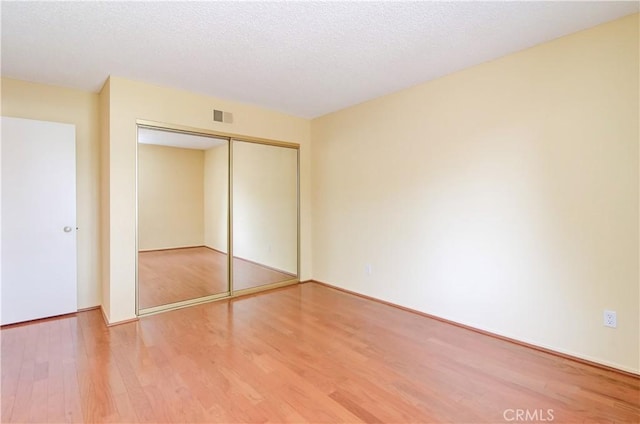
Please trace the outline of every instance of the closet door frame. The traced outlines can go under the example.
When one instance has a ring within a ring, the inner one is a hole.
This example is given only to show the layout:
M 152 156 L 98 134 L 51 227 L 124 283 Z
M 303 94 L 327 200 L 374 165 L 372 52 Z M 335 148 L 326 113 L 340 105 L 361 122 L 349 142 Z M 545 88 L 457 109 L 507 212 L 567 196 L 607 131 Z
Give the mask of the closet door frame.
M 301 259 L 300 250 L 301 241 L 300 228 L 300 163 L 299 144 L 222 132 L 180 125 L 163 123 L 155 121 L 138 119 L 136 123 L 137 129 L 142 128 L 164 131 L 168 131 L 199 136 L 210 136 L 218 138 L 227 139 L 228 145 L 228 183 L 227 188 L 228 192 L 227 241 L 227 277 L 228 291 L 211 295 L 143 309 L 139 308 L 138 254 L 138 153 L 136 147 L 136 179 L 135 183 L 136 201 L 136 244 L 135 249 L 136 253 L 135 270 L 136 316 L 145 316 L 204 303 L 233 298 L 299 283 Z M 295 149 L 296 153 L 296 204 L 297 208 L 296 219 L 296 277 L 283 281 L 240 290 L 234 290 L 233 283 L 233 150 L 233 140 L 243 142 Z M 139 142 L 136 135 L 136 144 Z

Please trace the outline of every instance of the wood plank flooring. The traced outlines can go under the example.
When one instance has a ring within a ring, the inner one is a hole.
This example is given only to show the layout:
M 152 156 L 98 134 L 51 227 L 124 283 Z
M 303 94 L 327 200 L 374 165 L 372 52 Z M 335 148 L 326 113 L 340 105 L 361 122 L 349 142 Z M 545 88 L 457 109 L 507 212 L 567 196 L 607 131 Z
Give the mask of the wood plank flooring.
M 139 252 L 138 260 L 139 306 L 141 309 L 227 292 L 227 255 L 223 253 L 204 247 L 187 248 Z M 270 268 L 239 258 L 234 258 L 234 290 L 240 290 L 292 279 L 295 275 L 279 272 Z
M 161 422 L 272 423 L 289 422 L 340 423 L 433 423 L 437 422 L 476 423 L 514 422 L 518 410 L 525 411 L 538 422 L 584 422 L 615 423 L 639 421 L 640 380 L 517 345 L 312 283 L 305 283 L 242 298 L 215 302 L 147 317 L 107 329 L 98 310 L 0 329 L 2 360 L 1 384 L 2 422 L 110 422 L 114 423 Z

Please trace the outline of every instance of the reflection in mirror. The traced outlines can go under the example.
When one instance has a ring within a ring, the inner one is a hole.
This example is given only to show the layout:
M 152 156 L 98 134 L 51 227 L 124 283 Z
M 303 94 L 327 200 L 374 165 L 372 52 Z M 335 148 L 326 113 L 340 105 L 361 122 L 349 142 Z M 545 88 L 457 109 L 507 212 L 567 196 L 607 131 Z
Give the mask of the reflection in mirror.
M 229 292 L 227 270 L 228 152 L 228 141 L 224 139 L 138 127 L 138 309 L 141 310 Z
M 237 291 L 296 279 L 298 271 L 298 171 L 298 149 L 233 140 L 232 168 L 233 230 L 233 290 Z

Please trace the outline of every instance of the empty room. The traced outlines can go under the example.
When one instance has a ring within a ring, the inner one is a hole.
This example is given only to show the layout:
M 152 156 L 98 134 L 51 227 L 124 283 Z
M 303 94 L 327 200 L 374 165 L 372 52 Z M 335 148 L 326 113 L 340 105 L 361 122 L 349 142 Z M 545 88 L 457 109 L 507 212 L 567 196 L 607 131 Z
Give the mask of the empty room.
M 1 1 L 1 18 L 0 421 L 10 423 L 512 423 L 639 423 L 640 416 L 640 4 L 635 1 L 517 2 L 115 1 Z

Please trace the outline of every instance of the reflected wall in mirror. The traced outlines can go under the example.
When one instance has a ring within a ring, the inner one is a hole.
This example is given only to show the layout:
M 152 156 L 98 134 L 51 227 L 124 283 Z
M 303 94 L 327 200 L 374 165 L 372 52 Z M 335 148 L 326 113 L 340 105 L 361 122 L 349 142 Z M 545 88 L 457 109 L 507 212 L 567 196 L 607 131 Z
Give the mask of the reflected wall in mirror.
M 138 136 L 138 309 L 141 310 L 229 293 L 227 257 L 228 199 L 228 141 L 225 139 L 139 127 Z
M 298 149 L 233 140 L 232 162 L 233 236 L 233 291 L 240 291 L 266 285 L 297 279 L 298 269 Z

